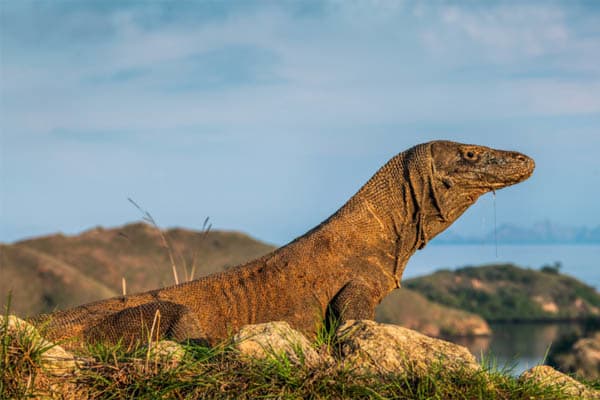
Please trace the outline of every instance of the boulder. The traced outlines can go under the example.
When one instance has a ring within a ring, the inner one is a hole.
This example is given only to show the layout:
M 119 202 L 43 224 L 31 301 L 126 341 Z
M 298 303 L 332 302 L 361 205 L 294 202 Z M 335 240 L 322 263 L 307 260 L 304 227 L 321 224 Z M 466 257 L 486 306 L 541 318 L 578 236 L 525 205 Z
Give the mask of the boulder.
M 442 340 L 432 338 L 406 328 L 387 324 L 383 324 L 368 320 L 358 320 L 345 322 L 337 331 L 337 340 L 339 345 L 341 357 L 346 365 L 363 373 L 400 374 L 408 373 L 422 376 L 442 369 L 447 372 L 468 371 L 474 372 L 481 369 L 474 356 L 464 347 Z
M 559 369 L 569 373 L 573 373 L 588 379 L 600 379 L 600 332 L 596 332 L 593 336 L 577 340 L 568 351 L 556 354 L 552 354 L 552 363 L 556 365 Z
M 576 399 L 600 399 L 600 391 L 594 390 L 566 375 L 556 370 L 549 366 L 536 366 L 522 373 L 519 379 L 523 382 L 526 381 L 533 381 L 543 386 L 547 386 L 563 393 Z
M 152 360 L 160 363 L 168 368 L 168 369 L 173 368 L 179 365 L 185 356 L 185 350 L 183 346 L 176 342 L 169 340 L 161 340 L 157 342 L 151 342 L 148 349 L 150 358 Z
M 170 340 L 151 341 L 146 349 L 145 357 L 131 359 L 137 371 L 141 373 L 155 372 L 160 370 L 167 371 L 175 369 L 181 364 L 186 352 L 184 347 L 178 343 Z
M 232 344 L 240 353 L 243 359 L 265 359 L 269 358 L 276 359 L 284 355 L 293 365 L 304 365 L 310 368 L 313 368 L 331 361 L 331 357 L 327 355 L 320 355 L 311 345 L 307 338 L 299 332 L 291 328 L 287 322 L 281 321 L 272 322 L 253 325 L 247 325 L 241 328 L 239 332 L 233 337 Z
M 41 366 L 44 371 L 52 375 L 62 375 L 74 373 L 77 369 L 77 365 L 74 356 L 62 347 L 46 340 L 42 337 L 34 326 L 23 320 L 10 314 L 7 321 L 5 316 L 0 316 L 0 335 L 4 334 L 6 328 L 6 333 L 10 336 L 12 345 L 21 348 L 27 347 L 28 350 L 40 351 L 40 358 Z

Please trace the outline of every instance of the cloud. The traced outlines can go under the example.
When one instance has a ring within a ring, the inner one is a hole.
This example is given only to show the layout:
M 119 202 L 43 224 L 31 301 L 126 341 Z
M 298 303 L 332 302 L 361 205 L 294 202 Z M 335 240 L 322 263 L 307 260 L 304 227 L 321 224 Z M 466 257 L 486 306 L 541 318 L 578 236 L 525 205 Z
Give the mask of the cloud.
M 441 20 L 463 39 L 467 39 L 480 45 L 486 54 L 496 60 L 514 61 L 526 57 L 538 57 L 546 54 L 559 52 L 565 48 L 569 41 L 569 32 L 562 9 L 552 5 L 546 6 L 519 4 L 501 4 L 495 6 L 480 8 L 473 8 L 445 7 L 440 12 Z
M 551 80 L 532 80 L 534 79 L 523 82 L 516 82 L 512 84 L 516 87 L 514 91 L 520 91 L 522 96 L 522 100 L 530 114 L 552 115 L 554 116 L 564 114 L 572 115 L 577 114 L 595 114 L 600 113 L 600 80 L 589 82 L 574 82 Z
M 507 68 L 513 73 L 537 71 L 562 77 L 572 74 L 579 77 L 582 71 L 596 79 L 600 78 L 600 17 L 593 10 L 579 3 L 575 4 L 556 2 L 542 4 L 502 2 L 484 5 L 458 5 L 427 9 L 430 15 L 438 22 L 421 31 L 422 41 L 429 50 L 441 57 L 448 58 L 457 65 L 483 65 L 490 69 L 496 66 L 501 70 Z
M 417 18 L 421 22 L 399 32 L 397 21 L 407 22 L 415 17 L 410 5 L 388 9 L 385 2 L 343 4 L 300 17 L 284 8 L 265 7 L 248 14 L 232 13 L 212 19 L 205 16 L 202 24 L 180 23 L 155 16 L 156 23 L 142 23 L 143 16 L 156 10 L 117 8 L 88 18 L 105 19 L 112 33 L 74 57 L 67 45 L 62 58 L 53 53 L 47 64 L 27 64 L 13 51 L 5 65 L 6 123 L 11 135 L 42 134 L 55 130 L 72 132 L 117 131 L 129 136 L 139 132 L 177 132 L 195 126 L 219 127 L 234 142 L 255 133 L 258 143 L 282 135 L 290 137 L 301 133 L 315 138 L 315 148 L 323 141 L 345 136 L 356 127 L 389 126 L 400 124 L 514 118 L 536 115 L 567 115 L 597 112 L 600 95 L 596 82 L 551 69 L 542 80 L 534 74 L 549 62 L 538 51 L 519 47 L 518 33 L 523 32 L 553 57 L 565 59 L 560 51 L 547 49 L 555 27 L 534 28 L 547 22 L 564 29 L 571 59 L 571 43 L 577 36 L 559 8 L 542 9 L 537 17 L 529 7 L 518 7 L 514 17 L 506 6 L 479 11 L 468 8 L 424 9 Z M 424 31 L 444 36 L 446 49 L 457 51 L 441 55 L 417 47 Z M 482 54 L 479 44 L 492 53 L 499 48 L 502 52 L 529 55 L 529 63 L 507 58 L 497 67 L 492 54 L 484 63 L 477 58 Z M 365 4 L 380 11 L 363 19 Z M 74 28 L 64 27 L 66 41 Z M 372 22 L 385 16 L 384 24 Z M 354 31 L 360 22 L 365 30 Z
M 129 186 L 167 207 L 172 193 L 183 190 L 191 203 L 209 198 L 193 180 L 203 178 L 216 193 L 205 205 L 231 227 L 242 227 L 274 241 L 331 211 L 389 156 L 417 142 L 440 138 L 522 149 L 538 157 L 542 177 L 559 151 L 578 153 L 568 145 L 576 138 L 589 144 L 600 109 L 600 26 L 597 12 L 556 3 L 532 6 L 512 3 L 437 5 L 428 2 L 332 1 L 305 2 L 238 2 L 130 3 L 94 2 L 66 3 L 12 2 L 4 4 L 0 32 L 3 42 L 1 123 L 6 170 L 19 171 L 5 181 L 13 218 L 24 218 L 39 196 L 39 187 L 60 187 L 52 196 L 52 207 L 70 203 L 69 195 L 86 202 L 98 198 L 126 198 Z M 535 200 L 549 202 L 545 197 L 578 193 L 580 208 L 590 197 L 573 188 L 549 195 L 538 195 Z M 291 221 L 276 234 L 262 223 L 284 218 Z M 591 145 L 578 157 L 590 166 L 596 157 Z M 241 197 L 249 199 L 244 206 L 257 212 L 251 217 L 235 203 Z M 253 182 L 269 182 L 259 189 L 268 200 L 258 200 Z M 544 219 L 551 208 L 528 210 Z M 179 203 L 175 214 L 194 214 Z M 506 206 L 520 204 L 508 194 Z M 305 213 L 289 212 L 310 204 Z M 21 197 L 30 199 L 23 209 Z
M 97 13 L 88 9 L 69 12 L 61 25 L 65 42 L 69 42 L 80 23 L 74 17 L 84 12 L 100 32 L 111 32 L 89 48 L 79 48 L 76 58 L 67 45 L 61 57 L 53 53 L 47 63 L 32 65 L 9 49 L 9 61 L 5 65 L 7 108 L 16 113 L 23 112 L 22 104 L 29 104 L 41 117 L 34 121 L 18 116 L 33 128 L 43 121 L 51 128 L 70 128 L 92 129 L 97 126 L 108 129 L 166 127 L 170 124 L 193 125 L 205 121 L 216 124 L 278 124 L 284 121 L 330 125 L 342 120 L 342 125 L 370 121 L 391 122 L 463 118 L 476 110 L 478 116 L 519 116 L 529 112 L 576 113 L 595 112 L 599 93 L 589 89 L 589 82 L 573 82 L 560 71 L 549 71 L 558 78 L 541 81 L 535 76 L 517 80 L 510 76 L 539 70 L 539 64 L 554 64 L 548 57 L 563 59 L 565 50 L 571 59 L 576 37 L 560 7 L 506 6 L 486 7 L 480 10 L 469 7 L 426 8 L 417 18 L 419 22 L 398 33 L 398 22 L 406 23 L 413 19 L 416 7 L 411 3 L 400 3 L 392 8 L 388 2 L 330 2 L 329 7 L 300 18 L 287 7 L 255 7 L 247 14 L 220 9 L 198 13 L 201 23 L 179 22 L 180 11 L 167 11 L 159 6 L 104 9 Z M 439 41 L 446 53 L 434 54 L 421 51 L 413 40 L 429 35 Z M 476 70 L 485 71 L 485 81 L 473 81 Z M 480 90 L 482 83 L 491 95 L 481 100 Z M 584 56 L 595 45 L 590 41 L 581 51 Z M 376 24 L 380 14 L 389 22 Z M 358 22 L 363 24 L 364 30 L 354 31 Z M 489 57 L 487 63 L 479 59 L 482 53 Z M 173 91 L 188 93 L 175 98 Z M 565 93 L 575 101 L 563 101 Z M 206 97 L 205 90 L 212 90 L 215 94 Z M 94 83 L 96 88 L 86 87 L 84 83 Z M 501 61 L 501 70 L 492 64 Z M 236 109 L 234 117 L 227 109 Z M 76 112 L 63 113 L 72 107 Z M 437 79 L 444 70 L 443 80 Z

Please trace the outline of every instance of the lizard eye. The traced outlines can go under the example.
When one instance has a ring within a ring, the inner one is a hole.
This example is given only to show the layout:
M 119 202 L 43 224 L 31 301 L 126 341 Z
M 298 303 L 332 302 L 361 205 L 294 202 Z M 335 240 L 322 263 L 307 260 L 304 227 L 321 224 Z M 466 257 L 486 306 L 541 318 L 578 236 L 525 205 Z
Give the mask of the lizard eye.
M 478 155 L 475 151 L 471 150 L 468 150 L 463 153 L 464 160 L 465 159 L 468 161 L 475 161 L 478 159 Z

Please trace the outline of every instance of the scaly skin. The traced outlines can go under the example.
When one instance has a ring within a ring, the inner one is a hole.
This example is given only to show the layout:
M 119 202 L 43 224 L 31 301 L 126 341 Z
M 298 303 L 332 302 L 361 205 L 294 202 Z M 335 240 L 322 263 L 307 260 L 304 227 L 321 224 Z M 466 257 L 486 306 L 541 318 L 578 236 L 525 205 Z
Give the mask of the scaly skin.
M 533 173 L 534 161 L 521 153 L 444 141 L 435 141 L 416 146 L 393 157 L 339 210 L 315 228 L 290 243 L 263 257 L 225 272 L 178 285 L 133 295 L 104 300 L 35 318 L 33 323 L 45 325 L 46 335 L 52 340 L 75 339 L 74 343 L 85 341 L 113 343 L 122 340 L 131 345 L 147 340 L 150 331 L 154 337 L 198 340 L 213 344 L 226 338 L 244 325 L 285 319 L 294 328 L 312 336 L 328 310 L 341 319 L 373 319 L 375 308 L 385 296 L 398 287 L 405 266 L 410 256 L 453 222 L 484 193 L 523 181 Z

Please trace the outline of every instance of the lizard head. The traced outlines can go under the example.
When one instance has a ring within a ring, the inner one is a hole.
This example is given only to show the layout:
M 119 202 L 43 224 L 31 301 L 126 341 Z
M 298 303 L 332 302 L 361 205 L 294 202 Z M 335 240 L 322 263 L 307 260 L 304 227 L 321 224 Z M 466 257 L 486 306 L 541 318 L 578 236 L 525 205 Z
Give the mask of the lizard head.
M 370 224 L 374 219 L 379 226 L 406 242 L 412 233 L 416 234 L 415 247 L 419 249 L 424 247 L 428 241 L 452 224 L 458 218 L 482 195 L 520 182 L 528 178 L 533 172 L 535 165 L 532 159 L 518 152 L 498 150 L 483 146 L 464 144 L 448 141 L 433 141 L 417 145 L 395 156 L 379 170 L 341 210 L 340 215 L 353 212 L 353 207 L 358 206 Z
M 481 194 L 506 187 L 520 182 L 530 177 L 533 172 L 535 164 L 531 158 L 518 152 L 498 150 L 483 146 L 464 144 L 446 141 L 436 141 L 430 143 L 430 148 L 432 160 L 432 165 L 436 178 L 440 179 L 448 189 L 455 187 L 460 190 L 467 192 L 471 191 L 475 194 Z
M 438 218 L 450 223 L 457 218 L 484 193 L 497 190 L 523 181 L 532 175 L 535 165 L 534 161 L 529 157 L 518 152 L 498 150 L 483 146 L 464 144 L 447 141 L 435 141 L 428 143 L 431 160 L 433 183 L 437 197 Z

